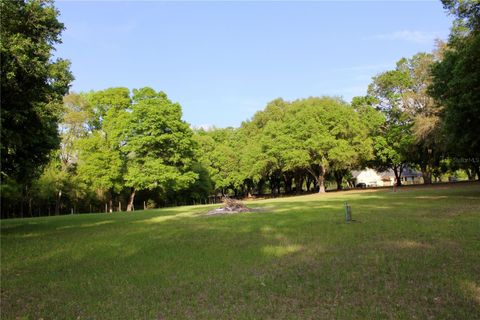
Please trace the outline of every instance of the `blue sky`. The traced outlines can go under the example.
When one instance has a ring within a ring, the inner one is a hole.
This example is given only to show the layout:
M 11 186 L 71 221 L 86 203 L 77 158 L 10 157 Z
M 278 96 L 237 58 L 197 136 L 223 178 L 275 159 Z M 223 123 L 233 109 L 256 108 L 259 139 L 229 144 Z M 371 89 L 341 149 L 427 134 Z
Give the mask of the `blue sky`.
M 418 52 L 433 50 L 435 38 L 447 39 L 452 19 L 445 14 L 440 1 L 405 1 L 277 2 L 244 2 L 60 1 L 55 4 L 60 11 L 60 20 L 67 26 L 62 36 L 63 44 L 57 46 L 57 55 L 71 60 L 75 79 L 71 90 L 78 92 L 121 86 L 132 89 L 147 86 L 166 92 L 169 97 L 182 105 L 185 120 L 195 126 L 237 126 L 256 112 L 264 108 L 267 102 L 279 97 L 289 100 L 311 96 L 336 95 L 350 101 L 353 96 L 365 94 L 372 76 L 384 70 L 392 69 L 401 57 L 408 57 Z

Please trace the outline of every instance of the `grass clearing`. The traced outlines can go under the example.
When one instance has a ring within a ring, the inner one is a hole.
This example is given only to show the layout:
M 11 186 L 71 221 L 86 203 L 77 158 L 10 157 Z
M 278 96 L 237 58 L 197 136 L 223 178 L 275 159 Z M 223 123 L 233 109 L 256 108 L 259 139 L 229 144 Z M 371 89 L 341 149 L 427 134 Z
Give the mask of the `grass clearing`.
M 213 206 L 192 206 L 126 213 L 78 215 L 1 221 L 1 319 L 293 319 L 337 318 L 342 319 L 480 319 L 480 183 L 428 188 L 405 188 L 396 193 L 386 189 L 377 191 L 336 193 L 246 202 L 251 207 L 262 207 L 263 211 L 221 216 L 203 216 Z M 344 224 L 343 201 L 349 201 L 356 223 Z

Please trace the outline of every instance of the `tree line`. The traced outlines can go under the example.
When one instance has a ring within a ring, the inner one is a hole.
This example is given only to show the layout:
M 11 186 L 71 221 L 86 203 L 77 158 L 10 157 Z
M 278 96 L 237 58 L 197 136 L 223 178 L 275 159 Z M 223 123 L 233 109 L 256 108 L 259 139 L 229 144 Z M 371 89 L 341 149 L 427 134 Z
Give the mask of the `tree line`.
M 400 59 L 395 68 L 374 76 L 365 96 L 355 97 L 348 103 L 339 97 L 321 96 L 288 101 L 277 98 L 237 128 L 194 129 L 183 120 L 181 106 L 170 100 L 164 92 L 145 87 L 140 89 L 116 88 L 80 93 L 68 93 L 72 77 L 67 60 L 51 58 L 54 45 L 59 42 L 63 26 L 56 18 L 58 13 L 50 1 L 0 2 L 4 16 L 1 26 L 2 81 L 1 140 L 1 217 L 16 217 L 54 215 L 83 212 L 108 212 L 212 202 L 219 195 L 242 197 L 258 195 L 298 194 L 304 192 L 322 192 L 351 186 L 351 171 L 367 167 L 394 171 L 397 184 L 401 185 L 402 172 L 408 166 L 421 171 L 425 184 L 441 180 L 444 174 L 463 170 L 470 180 L 480 179 L 480 144 L 479 85 L 480 63 L 479 6 L 476 2 L 444 0 L 442 5 L 456 17 L 448 43 L 438 42 L 434 51 Z

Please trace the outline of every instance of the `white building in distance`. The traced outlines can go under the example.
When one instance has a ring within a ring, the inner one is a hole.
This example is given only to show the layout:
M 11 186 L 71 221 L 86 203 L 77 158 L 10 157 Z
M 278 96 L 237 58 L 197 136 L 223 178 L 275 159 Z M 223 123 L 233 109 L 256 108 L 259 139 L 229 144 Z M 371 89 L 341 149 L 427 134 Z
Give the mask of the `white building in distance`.
M 352 171 L 352 181 L 355 187 L 359 184 L 366 184 L 362 187 L 375 187 L 390 186 L 394 185 L 395 181 L 395 176 L 393 170 L 383 171 L 385 172 L 379 172 L 375 170 L 370 168 L 365 169 L 360 171 Z M 401 177 L 402 181 L 402 184 L 418 184 L 423 183 L 422 175 L 418 172 L 407 167 L 403 169 Z

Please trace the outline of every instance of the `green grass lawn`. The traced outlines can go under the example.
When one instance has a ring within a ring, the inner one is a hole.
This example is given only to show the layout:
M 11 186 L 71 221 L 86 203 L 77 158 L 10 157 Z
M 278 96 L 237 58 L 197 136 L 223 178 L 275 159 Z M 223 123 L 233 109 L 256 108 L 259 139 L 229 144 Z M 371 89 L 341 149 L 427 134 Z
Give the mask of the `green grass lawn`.
M 263 211 L 224 216 L 204 216 L 211 206 L 194 206 L 125 213 L 80 215 L 1 221 L 1 319 L 333 319 L 480 319 L 480 183 L 426 188 L 406 188 L 396 193 L 386 189 L 373 192 L 346 192 L 247 202 L 250 207 L 263 207 Z M 351 204 L 355 223 L 344 224 L 343 203 L 346 199 Z

